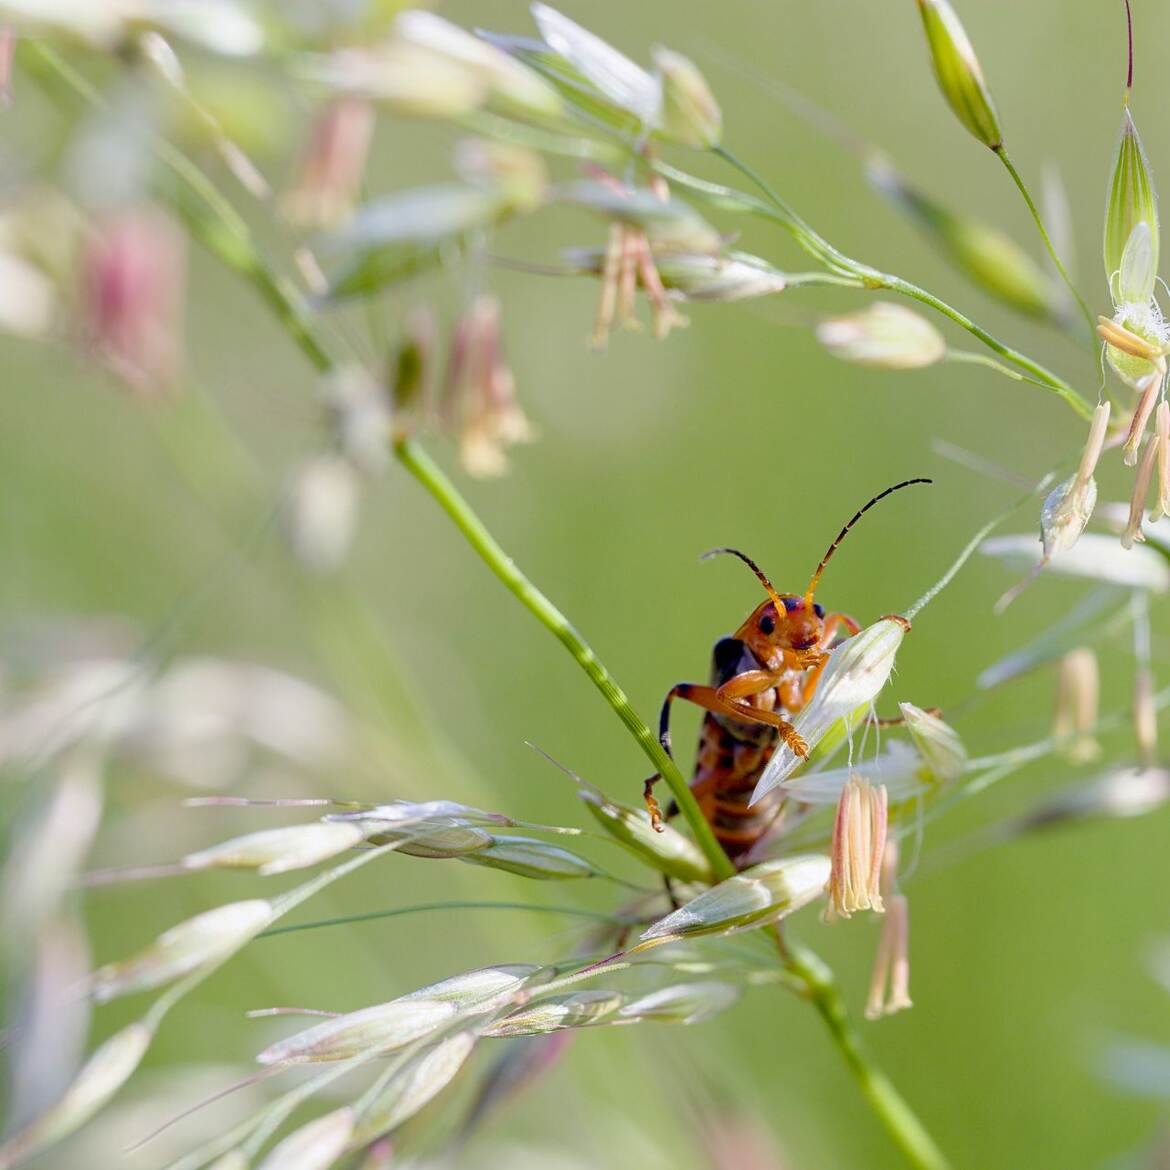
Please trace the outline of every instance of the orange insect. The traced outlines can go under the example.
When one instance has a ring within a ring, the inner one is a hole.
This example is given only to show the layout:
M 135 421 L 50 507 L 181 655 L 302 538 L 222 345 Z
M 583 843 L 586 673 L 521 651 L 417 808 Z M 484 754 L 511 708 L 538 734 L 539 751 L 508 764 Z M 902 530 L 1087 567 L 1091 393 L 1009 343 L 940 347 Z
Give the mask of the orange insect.
M 858 633 L 860 624 L 843 613 L 827 613 L 813 597 L 822 573 L 848 532 L 872 506 L 901 488 L 933 481 L 917 477 L 897 484 L 874 496 L 844 525 L 823 556 L 803 594 L 780 594 L 752 559 L 731 547 L 712 550 L 702 559 L 721 554 L 735 555 L 750 567 L 769 595 L 732 635 L 719 639 L 714 648 L 710 685 L 679 683 L 668 692 L 661 711 L 659 735 L 663 748 L 672 755 L 669 721 L 672 702 L 677 698 L 697 704 L 707 712 L 702 726 L 691 787 L 704 815 L 730 859 L 740 863 L 776 822 L 784 795 L 778 788 L 754 805 L 749 805 L 753 789 L 781 739 L 799 756 L 806 757 L 809 750 L 789 720 L 811 700 L 839 632 Z M 662 811 L 651 790 L 660 777 L 656 775 L 645 782 L 644 797 L 655 828 L 662 828 Z

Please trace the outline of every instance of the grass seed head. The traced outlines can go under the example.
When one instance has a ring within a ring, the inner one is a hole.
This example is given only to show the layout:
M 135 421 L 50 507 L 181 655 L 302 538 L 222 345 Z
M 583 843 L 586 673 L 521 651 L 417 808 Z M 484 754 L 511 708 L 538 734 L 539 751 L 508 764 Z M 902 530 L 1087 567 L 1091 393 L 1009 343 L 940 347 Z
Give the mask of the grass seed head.
M 1093 735 L 1098 716 L 1100 686 L 1098 662 L 1095 654 L 1089 647 L 1078 647 L 1063 655 L 1059 666 L 1056 708 L 1052 732 L 1054 738 L 1062 741 L 1067 758 L 1074 763 L 1089 763 L 1099 758 L 1103 750 Z
M 358 824 L 351 822 L 322 822 L 263 830 L 232 839 L 188 855 L 181 861 L 184 868 L 194 870 L 213 868 L 254 868 L 263 876 L 305 868 L 331 858 L 355 846 L 364 839 L 364 833 Z
M 823 894 L 830 870 L 829 858 L 819 854 L 804 854 L 758 864 L 701 893 L 681 907 L 650 926 L 640 937 L 642 942 L 651 945 L 680 939 L 749 929 L 781 919 Z
M 350 1106 L 345 1106 L 305 1124 L 283 1139 L 258 1166 L 257 1170 L 325 1170 L 333 1165 L 346 1149 L 353 1132 L 355 1120 L 354 1109 Z
M 115 1033 L 93 1052 L 54 1105 L 0 1145 L 0 1166 L 15 1167 L 73 1133 L 103 1109 L 137 1069 L 153 1038 L 153 1030 L 143 1022 L 135 1022 Z
M 411 1060 L 391 1078 L 382 1091 L 370 1104 L 363 1114 L 352 1137 L 354 1146 L 364 1146 L 392 1131 L 419 1112 L 455 1078 L 471 1053 L 476 1041 L 472 1033 L 464 1031 L 450 1036 Z
M 998 149 L 1002 146 L 1003 136 L 994 102 L 972 45 L 957 15 L 948 0 L 919 0 L 919 8 L 927 38 L 933 67 L 940 89 L 957 118 L 973 136 L 991 149 Z
M 816 337 L 830 353 L 843 360 L 860 365 L 897 370 L 922 368 L 942 360 L 946 353 L 946 344 L 941 334 L 923 317 L 902 305 L 886 302 L 878 302 L 868 308 L 852 313 L 823 319 L 816 328 Z
M 659 117 L 660 130 L 664 138 L 682 145 L 709 150 L 720 143 L 723 127 L 722 112 L 704 76 L 689 58 L 663 47 L 656 47 L 651 55 L 661 80 L 661 107 Z
M 286 218 L 298 226 L 314 228 L 329 228 L 344 220 L 351 212 L 360 194 L 376 120 L 373 105 L 365 97 L 342 95 L 328 102 L 317 116 L 299 162 L 293 186 L 282 199 L 281 206 Z
M 506 1037 L 540 1035 L 565 1029 L 595 1025 L 614 1015 L 626 1000 L 619 992 L 592 989 L 551 996 L 522 1007 L 486 1028 L 483 1034 L 495 1037 Z
M 908 702 L 901 702 L 899 706 L 907 729 L 922 759 L 930 780 L 936 784 L 948 784 L 954 782 L 962 775 L 967 759 L 967 752 L 959 734 L 938 715 L 924 710 Z
M 1159 225 L 1156 193 L 1148 160 L 1127 104 L 1124 114 L 1120 141 L 1108 190 L 1104 234 L 1104 262 L 1106 275 L 1115 303 L 1144 303 L 1153 296 L 1159 256 Z
M 164 932 L 150 946 L 128 959 L 101 967 L 91 975 L 90 989 L 95 1001 L 105 1002 L 120 996 L 161 987 L 205 965 L 224 960 L 257 935 L 272 921 L 273 909 L 269 900 L 254 899 L 220 906 L 190 918 Z

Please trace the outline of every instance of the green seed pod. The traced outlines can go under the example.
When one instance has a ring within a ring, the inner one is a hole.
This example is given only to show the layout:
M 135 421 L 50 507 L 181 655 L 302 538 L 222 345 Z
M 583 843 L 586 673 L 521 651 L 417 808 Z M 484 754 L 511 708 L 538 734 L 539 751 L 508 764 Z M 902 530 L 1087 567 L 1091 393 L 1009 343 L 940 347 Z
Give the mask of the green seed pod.
M 1007 234 L 979 220 L 956 215 L 907 183 L 883 158 L 875 157 L 868 162 L 866 172 L 870 183 L 925 230 L 951 263 L 973 283 L 984 291 L 1017 311 L 1031 316 L 1051 319 L 1061 317 L 1062 304 L 1050 279 L 1039 265 Z
M 993 150 L 1001 148 L 1003 136 L 996 109 L 971 43 L 958 17 L 947 0 L 917 0 L 930 49 L 932 62 L 940 89 L 954 113 L 971 134 Z
M 1159 229 L 1156 193 L 1149 164 L 1130 112 L 1127 106 L 1124 115 L 1121 137 L 1107 197 L 1104 240 L 1104 264 L 1111 291 L 1118 303 L 1145 303 L 1153 294 L 1159 254 Z M 1135 238 L 1135 232 L 1143 222 L 1148 229 L 1148 239 L 1140 232 Z M 1133 236 L 1133 253 L 1126 256 Z

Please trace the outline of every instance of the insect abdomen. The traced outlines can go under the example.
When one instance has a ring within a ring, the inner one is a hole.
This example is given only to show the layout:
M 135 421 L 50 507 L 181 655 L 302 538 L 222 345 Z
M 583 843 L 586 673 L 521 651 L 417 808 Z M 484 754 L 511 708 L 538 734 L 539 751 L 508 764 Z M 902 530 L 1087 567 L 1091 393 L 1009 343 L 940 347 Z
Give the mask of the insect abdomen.
M 773 824 L 781 795 L 777 790 L 750 808 L 748 803 L 763 770 L 775 749 L 778 737 L 776 729 L 763 724 L 743 721 L 708 713 L 703 720 L 692 785 L 701 808 L 717 839 L 732 860 L 736 860 L 748 852 Z M 712 684 L 718 686 L 743 671 L 760 669 L 760 663 L 746 646 L 738 639 L 724 638 L 716 645 L 713 657 Z

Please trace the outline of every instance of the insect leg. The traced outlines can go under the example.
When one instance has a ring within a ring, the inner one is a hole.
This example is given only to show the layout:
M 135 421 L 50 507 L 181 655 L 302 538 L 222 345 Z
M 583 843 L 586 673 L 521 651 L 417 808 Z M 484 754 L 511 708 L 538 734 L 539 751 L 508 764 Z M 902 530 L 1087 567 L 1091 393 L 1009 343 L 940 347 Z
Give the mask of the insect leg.
M 665 700 L 660 721 L 660 741 L 667 752 L 671 752 L 669 726 L 670 705 L 676 697 L 693 703 L 706 710 L 742 721 L 762 723 L 776 728 L 785 742 L 794 753 L 802 758 L 806 758 L 808 754 L 807 746 L 788 720 L 778 713 L 752 707 L 744 703 L 723 698 L 716 687 L 682 683 L 671 689 Z

